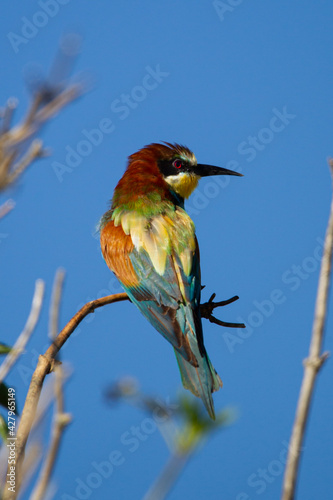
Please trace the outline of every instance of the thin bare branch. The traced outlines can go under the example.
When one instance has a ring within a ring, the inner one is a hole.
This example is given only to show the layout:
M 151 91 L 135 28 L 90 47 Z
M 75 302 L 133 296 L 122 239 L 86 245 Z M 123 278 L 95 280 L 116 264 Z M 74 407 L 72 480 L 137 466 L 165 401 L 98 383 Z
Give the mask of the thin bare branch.
M 37 139 L 29 143 L 37 132 L 41 129 L 44 123 L 48 121 L 64 107 L 82 94 L 83 90 L 80 85 L 76 84 L 67 87 L 60 92 L 53 93 L 42 87 L 35 95 L 27 115 L 25 119 L 13 128 L 8 128 L 8 118 L 6 125 L 0 134 L 0 189 L 4 189 L 18 179 L 31 163 L 45 154 L 42 141 Z
M 55 93 L 48 102 L 44 103 L 46 99 L 46 89 L 41 88 L 41 90 L 36 93 L 31 105 L 30 109 L 24 121 L 20 123 L 1 136 L 0 144 L 1 143 L 5 144 L 7 148 L 12 148 L 20 144 L 33 136 L 41 127 L 45 122 L 49 120 L 65 106 L 81 95 L 83 91 L 82 87 L 77 84 L 70 86 L 57 94 Z
M 48 451 L 41 471 L 35 487 L 29 500 L 42 500 L 45 498 L 45 494 L 48 487 L 57 456 L 64 430 L 68 426 L 71 421 L 71 415 L 64 412 L 63 383 L 63 373 L 61 363 L 55 363 L 54 369 L 55 375 L 55 392 L 56 404 L 52 429 L 50 446 Z
M 13 116 L 18 104 L 18 99 L 13 97 L 8 99 L 6 104 L 4 108 L 1 109 L 0 118 L 2 121 L 2 126 L 0 132 L 0 134 L 7 132 L 10 127 L 11 121 L 12 123 Z
M 51 377 L 46 380 L 44 385 L 31 431 L 31 439 L 27 448 L 24 463 L 20 475 L 20 482 L 21 486 L 20 495 L 23 495 L 31 477 L 36 473 L 37 466 L 42 454 L 42 448 L 39 437 L 41 428 L 43 428 L 43 422 L 52 404 L 54 404 L 55 386 L 55 377 Z M 6 485 L 6 472 L 4 472 L 8 466 L 7 457 L 0 453 L 0 490 L 3 491 Z M 63 375 L 63 384 L 67 380 L 70 375 L 70 371 L 67 365 L 62 365 Z M 17 423 L 18 425 L 21 417 L 17 416 Z M 32 435 L 32 433 L 36 433 L 38 437 Z
M 7 200 L 7 201 L 3 203 L 0 207 L 0 219 L 4 217 L 15 207 L 15 203 L 14 200 L 10 199 Z
M 42 141 L 35 139 L 31 144 L 28 150 L 20 160 L 12 166 L 11 172 L 7 176 L 5 180 L 5 186 L 9 185 L 16 181 L 23 173 L 31 163 L 37 159 L 42 157 L 44 154 L 42 145 Z
M 72 318 L 58 335 L 44 354 L 39 356 L 37 366 L 33 374 L 26 399 L 17 433 L 16 450 L 16 477 L 20 478 L 20 470 L 22 466 L 26 444 L 34 421 L 39 400 L 45 377 L 49 373 L 54 369 L 56 357 L 59 351 L 85 317 L 96 309 L 115 302 L 130 300 L 126 293 L 119 293 L 91 301 L 85 304 Z M 17 489 L 15 493 L 5 490 L 3 500 L 15 500 L 19 489 L 19 484 L 17 484 Z
M 1 147 L 1 143 L 0 145 L 0 190 L 1 190 L 5 189 L 8 185 L 7 178 L 12 165 L 14 162 L 18 154 L 18 151 L 14 150 L 10 151 L 5 151 L 5 149 Z M 1 142 L 1 137 L 0 140 Z
M 21 485 L 20 498 L 23 498 L 24 493 L 25 494 L 31 480 L 36 473 L 42 457 L 42 444 L 41 440 L 37 439 L 33 439 L 27 448 L 26 453 L 24 464 L 21 472 L 20 483 Z
M 0 368 L 0 383 L 4 380 L 10 370 L 24 350 L 27 343 L 35 328 L 39 318 L 41 310 L 44 295 L 45 285 L 42 280 L 37 280 L 35 286 L 35 290 L 32 302 L 31 310 L 25 326 L 22 332 L 15 343 L 15 344 L 4 360 Z
M 144 497 L 143 500 L 161 500 L 165 499 L 177 480 L 183 470 L 191 455 L 191 453 L 177 454 L 179 453 L 171 455 L 165 467 L 160 475 Z
M 44 355 L 40 355 L 36 368 L 33 374 L 26 399 L 17 433 L 16 448 L 16 476 L 18 483 L 16 486 L 16 491 L 12 492 L 6 489 L 3 496 L 3 500 L 16 500 L 20 485 L 19 480 L 23 462 L 26 444 L 34 421 L 39 400 L 44 380 L 47 374 L 53 370 L 56 356 L 61 348 L 73 332 L 86 316 L 98 308 L 111 303 L 128 300 L 127 293 L 119 293 L 91 301 L 84 305 L 67 324 L 59 334 L 55 340 L 47 350 Z
M 17 99 L 13 98 L 9 99 L 5 107 L 0 110 L 0 190 L 3 190 L 15 182 L 32 163 L 46 154 L 41 139 L 34 139 L 37 133 L 41 130 L 45 123 L 49 121 L 68 104 L 82 95 L 85 90 L 81 83 L 69 84 L 67 77 L 78 51 L 78 42 L 73 35 L 64 40 L 54 69 L 51 74 L 49 79 L 42 79 L 31 86 L 33 96 L 28 110 L 24 118 L 17 125 L 12 126 L 12 120 L 17 104 Z
M 50 320 L 49 325 L 49 335 L 52 340 L 54 340 L 58 334 L 59 330 L 59 320 L 60 304 L 63 287 L 65 275 L 65 271 L 62 269 L 58 269 L 56 275 L 52 293 L 50 312 L 49 316 Z
M 73 332 L 87 315 L 93 313 L 96 309 L 112 303 L 122 301 L 129 300 L 128 295 L 124 292 L 107 296 L 89 302 L 84 305 L 73 317 L 62 330 L 43 356 L 50 362 L 50 368 L 52 368 L 52 363 L 60 349 L 68 339 Z
M 299 396 L 295 419 L 290 440 L 282 494 L 282 500 L 293 500 L 295 496 L 301 449 L 304 438 L 309 412 L 311 402 L 314 392 L 314 388 L 317 375 L 321 367 L 328 356 L 328 353 L 321 354 L 326 320 L 332 261 L 333 241 L 333 196 L 332 199 L 329 219 L 326 234 L 323 254 L 321 265 L 315 309 L 311 341 L 309 351 L 309 355 L 304 364 L 304 373 Z M 332 180 L 333 178 L 333 161 L 332 158 L 329 162 Z
M 43 500 L 51 478 L 64 430 L 71 421 L 71 416 L 64 411 L 63 380 L 64 376 L 61 362 L 56 362 L 54 366 L 55 380 L 55 406 L 50 445 L 36 484 L 31 496 L 29 500 Z M 61 298 L 65 274 L 65 270 L 59 269 L 56 274 L 51 301 L 49 330 L 50 338 L 54 340 L 58 333 L 58 324 Z

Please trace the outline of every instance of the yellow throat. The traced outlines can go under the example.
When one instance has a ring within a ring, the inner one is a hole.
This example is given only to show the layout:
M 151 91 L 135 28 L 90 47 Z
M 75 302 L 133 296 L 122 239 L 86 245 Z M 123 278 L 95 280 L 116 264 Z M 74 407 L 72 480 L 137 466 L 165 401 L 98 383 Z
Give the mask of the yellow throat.
M 173 190 L 183 198 L 188 198 L 197 186 L 200 177 L 193 173 L 183 172 L 176 175 L 167 177 L 166 182 L 171 186 Z

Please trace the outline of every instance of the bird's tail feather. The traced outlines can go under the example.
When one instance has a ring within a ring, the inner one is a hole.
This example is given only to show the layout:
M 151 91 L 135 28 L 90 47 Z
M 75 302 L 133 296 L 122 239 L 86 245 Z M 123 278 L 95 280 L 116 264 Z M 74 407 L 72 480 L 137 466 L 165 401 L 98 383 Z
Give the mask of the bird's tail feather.
M 183 386 L 197 396 L 201 398 L 211 418 L 215 421 L 215 415 L 213 399 L 211 394 L 222 386 L 222 382 L 219 376 L 216 372 L 207 354 L 202 357 L 201 355 L 197 357 L 199 365 L 195 367 L 183 358 L 181 354 L 175 350 L 177 360 L 181 375 Z

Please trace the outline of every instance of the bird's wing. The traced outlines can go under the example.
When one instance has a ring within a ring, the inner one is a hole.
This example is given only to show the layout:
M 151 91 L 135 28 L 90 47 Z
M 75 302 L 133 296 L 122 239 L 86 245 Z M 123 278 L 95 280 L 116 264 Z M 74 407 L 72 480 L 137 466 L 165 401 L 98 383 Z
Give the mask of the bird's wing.
M 192 366 L 197 366 L 198 362 L 194 353 L 199 351 L 204 356 L 200 310 L 200 293 L 201 289 L 198 245 L 195 236 L 193 223 L 184 210 L 180 209 L 174 213 L 173 220 L 163 214 L 149 220 L 132 214 L 123 217 L 121 223 L 117 227 L 112 220 L 101 231 L 102 252 L 108 265 L 123 285 L 130 298 L 150 322 Z

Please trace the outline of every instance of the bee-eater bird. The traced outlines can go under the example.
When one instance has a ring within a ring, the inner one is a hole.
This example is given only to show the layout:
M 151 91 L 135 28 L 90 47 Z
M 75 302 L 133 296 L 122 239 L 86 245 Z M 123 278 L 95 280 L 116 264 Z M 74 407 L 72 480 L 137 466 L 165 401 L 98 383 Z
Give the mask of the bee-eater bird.
M 105 213 L 100 222 L 100 234 L 102 254 L 109 268 L 113 271 L 131 300 L 154 327 L 160 333 L 169 341 L 174 348 L 184 387 L 202 399 L 211 418 L 215 419 L 213 399 L 211 394 L 223 385 L 209 358 L 204 345 L 200 309 L 201 283 L 199 253 L 194 224 L 184 209 L 184 199 L 189 197 L 202 177 L 216 175 L 242 175 L 236 172 L 222 168 L 198 163 L 194 155 L 187 147 L 176 144 L 164 143 L 148 145 L 129 157 L 127 169 L 115 189 L 110 210 Z

